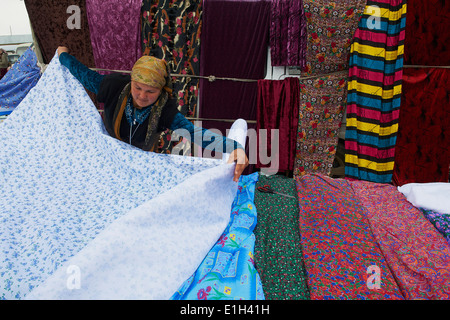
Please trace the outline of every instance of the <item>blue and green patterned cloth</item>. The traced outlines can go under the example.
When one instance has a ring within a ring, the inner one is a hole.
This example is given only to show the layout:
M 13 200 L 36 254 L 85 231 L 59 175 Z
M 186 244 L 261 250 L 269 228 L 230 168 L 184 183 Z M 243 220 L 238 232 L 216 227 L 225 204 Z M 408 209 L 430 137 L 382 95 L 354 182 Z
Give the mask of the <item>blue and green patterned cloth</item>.
M 260 278 L 254 264 L 254 254 L 255 236 L 253 232 L 257 222 L 257 213 L 254 201 L 255 187 L 259 176 L 257 172 L 249 175 L 244 175 L 240 177 L 237 194 L 233 202 L 229 224 L 217 242 L 207 255 L 195 273 L 183 283 L 176 293 L 170 298 L 173 300 L 265 300 Z

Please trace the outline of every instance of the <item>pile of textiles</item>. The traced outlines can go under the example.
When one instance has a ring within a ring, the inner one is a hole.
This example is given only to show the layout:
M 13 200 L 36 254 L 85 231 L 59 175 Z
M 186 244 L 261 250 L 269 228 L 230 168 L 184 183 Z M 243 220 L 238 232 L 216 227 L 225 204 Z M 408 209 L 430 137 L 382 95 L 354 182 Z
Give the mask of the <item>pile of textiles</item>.
M 254 201 L 255 187 L 258 180 L 258 172 L 253 174 L 241 176 L 237 194 L 232 205 L 229 224 L 217 242 L 207 255 L 195 273 L 188 279 L 184 283 L 172 297 L 173 300 L 261 300 L 265 299 L 260 279 L 254 263 L 255 235 L 253 231 L 257 222 L 257 212 Z
M 343 179 L 334 179 L 319 175 L 307 175 L 295 179 L 299 200 L 301 241 L 311 299 L 450 299 L 450 246 L 443 234 L 424 216 L 424 211 L 410 203 L 406 198 L 395 186 L 364 181 L 354 181 Z M 427 215 L 430 219 L 436 215 Z M 377 285 L 377 276 L 381 280 Z
M 398 188 L 392 185 L 346 179 L 335 179 L 319 174 L 309 174 L 292 179 L 278 175 L 270 176 L 260 175 L 257 186 L 270 185 L 275 191 L 295 198 L 277 194 L 255 193 L 255 204 L 258 215 L 258 223 L 255 229 L 255 265 L 260 276 L 266 299 L 279 300 L 309 299 L 314 300 L 383 300 L 450 299 L 450 218 L 447 212 L 450 208 L 444 197 L 450 187 L 449 183 L 409 185 Z M 433 206 L 437 201 L 441 206 Z M 441 200 L 436 200 L 437 194 Z
M 298 226 L 299 210 L 294 180 L 280 175 L 273 175 L 269 176 L 261 175 L 258 181 L 257 188 L 269 184 L 274 190 L 292 196 L 288 197 L 264 193 L 257 190 L 255 194 L 255 203 L 258 215 L 258 223 L 255 229 L 256 240 L 255 247 L 255 261 L 257 269 L 260 275 L 266 299 L 271 300 L 306 300 L 310 298 L 303 261 L 300 234 Z

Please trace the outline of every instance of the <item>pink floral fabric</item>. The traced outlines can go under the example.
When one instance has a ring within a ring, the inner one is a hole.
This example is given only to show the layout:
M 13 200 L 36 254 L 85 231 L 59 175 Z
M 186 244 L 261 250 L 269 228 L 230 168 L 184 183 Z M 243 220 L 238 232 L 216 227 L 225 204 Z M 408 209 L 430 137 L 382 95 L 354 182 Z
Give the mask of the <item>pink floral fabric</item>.
M 333 179 L 319 174 L 311 174 L 296 177 L 299 206 L 299 221 L 302 249 L 310 294 L 312 300 L 334 300 L 351 299 L 364 300 L 387 299 L 391 300 L 404 298 L 372 233 L 370 224 L 366 216 L 366 209 L 355 196 L 352 188 L 348 181 L 343 179 Z M 380 282 L 377 284 L 373 271 L 377 272 Z
M 395 186 L 364 181 L 350 181 L 355 194 L 367 210 L 367 216 L 370 223 L 370 227 L 392 271 L 406 299 L 450 299 L 450 247 L 444 238 L 424 216 L 420 210 L 407 201 L 405 197 L 399 192 Z

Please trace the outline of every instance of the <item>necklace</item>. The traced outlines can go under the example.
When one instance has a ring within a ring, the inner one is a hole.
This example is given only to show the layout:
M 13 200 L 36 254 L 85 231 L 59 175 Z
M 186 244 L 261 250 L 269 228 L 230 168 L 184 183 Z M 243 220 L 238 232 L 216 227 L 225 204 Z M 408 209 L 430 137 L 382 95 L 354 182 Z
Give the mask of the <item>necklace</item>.
M 135 116 L 133 121 L 130 125 L 129 143 L 131 145 L 132 138 L 133 138 L 137 131 L 141 123 L 140 123 L 136 121 Z M 135 128 L 134 132 L 132 132 L 133 126 L 134 124 L 135 126 L 137 122 L 137 127 Z M 136 113 L 136 109 L 134 109 L 134 114 Z

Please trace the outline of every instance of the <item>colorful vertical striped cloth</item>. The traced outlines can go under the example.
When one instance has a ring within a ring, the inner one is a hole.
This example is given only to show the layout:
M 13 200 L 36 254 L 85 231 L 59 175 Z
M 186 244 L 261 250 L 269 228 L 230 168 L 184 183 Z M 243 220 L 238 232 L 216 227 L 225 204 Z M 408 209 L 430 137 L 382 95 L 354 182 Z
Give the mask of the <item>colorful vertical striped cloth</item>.
M 306 278 L 306 272 L 304 267 L 298 222 L 299 213 L 296 195 L 296 188 L 294 180 L 283 176 L 277 175 L 268 176 L 260 175 L 257 186 L 270 185 L 274 190 L 294 197 L 287 197 L 275 194 L 268 194 L 255 190 L 255 204 L 258 214 L 258 223 L 254 232 L 256 237 L 255 248 L 255 263 L 262 282 L 265 296 L 267 300 L 309 300 L 310 296 Z
M 450 299 L 450 247 L 444 238 L 423 215 L 419 208 L 413 206 L 396 187 L 388 184 L 374 183 L 363 181 L 350 181 L 354 191 L 354 197 L 359 199 L 366 209 L 367 216 L 370 222 L 370 227 L 405 298 L 410 299 Z
M 385 183 L 391 182 L 394 165 L 394 153 L 397 133 L 402 84 L 402 76 L 407 0 L 368 0 L 365 11 L 360 21 L 359 26 L 355 33 L 351 49 L 349 68 L 349 77 L 347 101 L 347 114 L 345 150 L 345 172 L 347 177 L 376 182 Z
M 194 274 L 186 280 L 172 296 L 170 300 L 265 300 L 260 278 L 254 264 L 254 251 L 255 237 L 253 231 L 257 221 L 257 213 L 254 202 L 255 185 L 258 179 L 258 172 L 250 175 L 244 175 L 240 177 L 237 193 L 232 205 L 229 224 L 217 242 L 209 252 Z
M 324 175 L 312 174 L 296 177 L 296 181 L 299 203 L 299 222 L 304 259 L 311 296 L 312 300 L 336 300 L 351 299 L 366 300 L 387 299 L 392 300 L 403 299 L 401 292 L 371 231 L 371 226 L 366 216 L 366 210 L 356 197 L 348 180 L 342 179 L 332 179 Z

